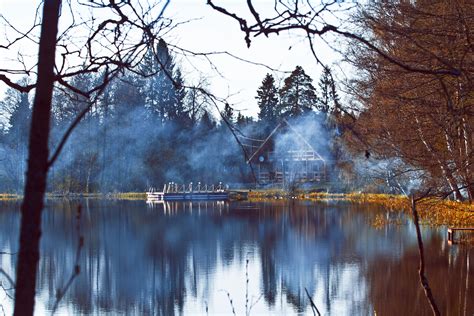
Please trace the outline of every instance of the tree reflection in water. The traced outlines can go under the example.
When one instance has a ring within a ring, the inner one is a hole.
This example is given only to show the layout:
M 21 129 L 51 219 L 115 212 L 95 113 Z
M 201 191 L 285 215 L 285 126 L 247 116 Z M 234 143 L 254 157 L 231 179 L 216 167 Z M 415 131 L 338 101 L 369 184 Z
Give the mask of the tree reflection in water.
M 230 292 L 237 313 L 245 313 L 246 282 L 245 265 L 249 258 L 249 300 L 254 302 L 262 295 L 252 310 L 252 314 L 272 314 L 312 313 L 304 288 L 308 289 L 321 312 L 326 315 L 371 315 L 376 311 L 378 315 L 431 314 L 417 279 L 418 258 L 414 230 L 407 218 L 402 225 L 390 225 L 378 230 L 370 224 L 376 214 L 390 214 L 383 209 L 366 205 L 354 205 L 342 202 L 288 202 L 282 201 L 254 203 L 250 209 L 247 202 L 184 202 L 177 202 L 147 206 L 141 201 L 88 200 L 72 201 L 49 200 L 43 219 L 44 225 L 38 281 L 38 312 L 51 309 L 55 302 L 55 293 L 69 277 L 74 263 L 77 240 L 74 218 L 77 204 L 83 204 L 82 226 L 85 243 L 80 262 L 81 272 L 60 304 L 59 312 L 94 314 L 107 312 L 114 313 L 171 315 L 176 314 L 204 314 L 208 304 L 210 313 L 232 313 L 224 290 Z M 423 227 L 427 259 L 427 274 L 443 314 L 471 315 L 474 311 L 474 301 L 467 299 L 474 294 L 473 272 L 469 265 L 472 254 L 466 246 L 447 246 L 442 231 Z M 19 221 L 18 203 L 3 202 L 0 214 L 0 251 L 16 252 Z M 14 275 L 16 257 L 1 255 L 0 264 L 4 270 Z M 9 311 L 9 304 L 6 300 L 3 304 Z

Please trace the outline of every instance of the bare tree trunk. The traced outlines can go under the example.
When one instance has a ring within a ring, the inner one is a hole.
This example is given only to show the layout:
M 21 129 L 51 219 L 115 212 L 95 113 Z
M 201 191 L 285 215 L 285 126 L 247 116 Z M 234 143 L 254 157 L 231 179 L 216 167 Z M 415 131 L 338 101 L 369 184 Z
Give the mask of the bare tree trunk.
M 462 141 L 461 150 L 463 153 L 463 169 L 465 181 L 466 182 L 469 201 L 472 203 L 474 199 L 474 185 L 472 181 L 472 175 L 471 171 L 472 161 L 472 142 L 473 136 L 471 131 L 468 125 L 465 116 L 462 119 Z
M 415 121 L 417 125 L 418 135 L 422 143 L 427 150 L 433 157 L 437 161 L 442 173 L 446 180 L 451 190 L 455 195 L 455 199 L 462 202 L 463 198 L 457 183 L 449 167 L 446 162 L 441 160 L 438 153 L 433 149 L 426 139 L 422 130 L 422 126 L 420 122 L 415 115 Z
M 39 246 L 41 235 L 41 218 L 45 195 L 48 167 L 48 143 L 50 127 L 51 104 L 54 79 L 54 72 L 56 41 L 61 0 L 44 0 L 43 9 L 43 14 L 39 47 L 37 87 L 33 107 L 29 143 L 28 165 L 24 195 L 21 211 L 20 247 L 17 268 L 14 315 L 33 315 L 38 261 L 39 261 Z

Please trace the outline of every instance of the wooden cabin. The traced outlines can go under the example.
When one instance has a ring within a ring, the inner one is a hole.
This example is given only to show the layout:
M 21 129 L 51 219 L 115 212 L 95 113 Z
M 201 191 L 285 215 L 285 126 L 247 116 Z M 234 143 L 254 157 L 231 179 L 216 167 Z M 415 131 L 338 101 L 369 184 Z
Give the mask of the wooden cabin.
M 325 160 L 313 147 L 287 120 L 283 119 L 263 141 L 259 147 L 254 150 L 247 161 L 247 163 L 252 163 L 259 185 L 264 186 L 268 186 L 287 187 L 295 185 L 310 184 L 312 183 L 317 184 L 326 181 L 326 164 Z

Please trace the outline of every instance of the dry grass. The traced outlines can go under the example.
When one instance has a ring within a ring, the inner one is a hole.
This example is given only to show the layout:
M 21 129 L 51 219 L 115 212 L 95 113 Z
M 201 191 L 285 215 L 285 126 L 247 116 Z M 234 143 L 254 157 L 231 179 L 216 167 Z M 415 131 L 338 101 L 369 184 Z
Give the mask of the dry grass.
M 256 201 L 261 201 L 279 199 L 292 199 L 322 201 L 329 200 L 339 200 L 362 204 L 372 204 L 381 205 L 393 211 L 408 212 L 411 216 L 410 205 L 410 201 L 408 197 L 399 195 L 360 193 L 353 193 L 345 194 L 318 192 L 316 193 L 298 193 L 293 196 L 290 196 L 282 190 L 271 190 L 267 191 L 253 191 L 249 193 L 249 199 Z M 437 226 L 441 225 L 456 226 L 470 226 L 474 227 L 474 205 L 467 202 L 462 202 L 449 201 L 436 198 L 426 198 L 419 202 L 417 207 L 421 223 L 427 225 Z M 375 221 L 377 225 L 383 225 L 387 222 L 380 219 Z
M 108 195 L 107 197 L 116 199 L 125 200 L 146 200 L 146 193 L 144 192 L 124 192 L 122 193 L 117 193 Z
M 474 226 L 474 204 L 443 200 L 441 199 L 432 197 L 424 199 L 418 202 L 417 208 L 420 218 L 422 224 L 437 226 L 441 225 L 456 226 Z M 348 194 L 347 199 L 352 202 L 357 203 L 373 203 L 384 206 L 393 210 L 406 212 L 410 212 L 410 201 L 408 197 L 396 195 L 374 194 Z
M 18 200 L 22 198 L 22 196 L 21 195 L 13 194 L 3 193 L 1 194 L 0 195 L 0 201 L 5 201 Z

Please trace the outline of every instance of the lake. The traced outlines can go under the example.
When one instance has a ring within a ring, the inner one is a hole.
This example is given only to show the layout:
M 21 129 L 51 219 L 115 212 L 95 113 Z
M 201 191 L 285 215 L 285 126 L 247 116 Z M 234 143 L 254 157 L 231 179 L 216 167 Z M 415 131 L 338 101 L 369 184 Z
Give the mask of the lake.
M 307 291 L 322 315 L 432 315 L 418 278 L 418 252 L 415 229 L 408 216 L 376 206 L 337 201 L 321 202 L 277 200 L 273 202 L 177 202 L 149 205 L 142 201 L 128 201 L 89 199 L 71 200 L 48 200 L 43 217 L 43 230 L 36 302 L 36 314 L 50 314 L 56 302 L 56 294 L 69 280 L 77 263 L 81 271 L 58 304 L 56 315 L 82 314 L 163 315 L 211 315 L 218 314 L 235 315 L 313 315 Z M 467 245 L 447 245 L 445 228 L 422 227 L 427 265 L 427 276 L 443 315 L 474 315 L 474 251 Z M 18 250 L 19 202 L 2 202 L 0 214 L 0 251 L 14 253 Z M 7 315 L 11 314 L 13 292 L 5 274 L 15 276 L 16 254 L 1 254 L 0 259 L 1 274 L 0 304 Z M 380 228 L 373 225 L 376 216 L 388 219 L 390 223 Z M 78 247 L 80 235 L 84 238 L 84 247 Z M 79 221 L 77 217 L 78 204 L 82 209 Z

